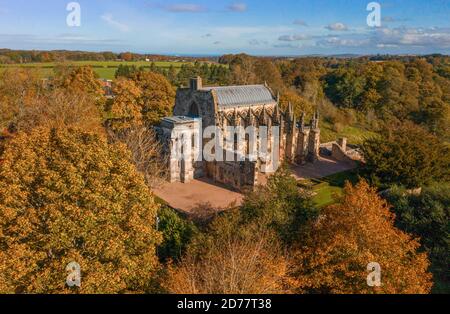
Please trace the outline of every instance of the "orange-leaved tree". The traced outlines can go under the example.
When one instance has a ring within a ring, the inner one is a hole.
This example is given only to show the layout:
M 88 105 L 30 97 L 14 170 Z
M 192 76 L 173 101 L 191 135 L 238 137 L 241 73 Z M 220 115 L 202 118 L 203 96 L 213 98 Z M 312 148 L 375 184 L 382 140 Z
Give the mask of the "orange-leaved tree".
M 134 81 L 121 77 L 113 83 L 113 92 L 115 96 L 112 103 L 111 110 L 111 117 L 108 121 L 108 125 L 116 132 L 120 132 L 125 131 L 130 128 L 142 124 L 142 107 L 139 101 L 143 91 L 136 85 Z
M 68 90 L 72 92 L 81 92 L 90 95 L 97 105 L 100 110 L 104 110 L 105 100 L 105 93 L 101 82 L 97 73 L 89 66 L 83 66 L 72 69 L 62 70 L 59 74 L 57 73 L 54 83 L 57 86 Z
M 378 196 L 375 190 L 368 185 L 364 180 L 354 186 L 346 184 L 343 197 L 338 204 L 329 206 L 322 211 L 320 217 L 314 224 L 310 237 L 300 244 L 297 252 L 294 275 L 298 292 L 309 293 L 387 293 L 391 294 L 420 293 L 428 293 L 432 287 L 431 274 L 426 271 L 429 265 L 427 254 L 418 251 L 420 244 L 409 235 L 394 227 L 394 215 L 390 212 L 388 204 Z M 377 266 L 369 263 L 377 263 L 381 267 L 380 272 L 374 273 L 367 270 L 378 271 Z M 381 285 L 376 282 L 379 274 L 381 281 Z
M 289 292 L 289 279 L 286 275 L 289 267 L 288 259 L 284 255 L 280 242 L 272 231 L 257 223 L 243 224 L 240 213 L 230 212 L 213 221 L 207 233 L 196 236 L 189 247 L 187 252 L 178 265 L 168 267 L 168 278 L 163 282 L 163 286 L 169 293 L 216 294 L 250 294 L 283 293 Z
M 159 123 L 162 117 L 171 115 L 175 99 L 175 92 L 169 81 L 161 74 L 145 71 L 139 71 L 132 76 L 132 79 L 142 91 L 140 99 L 142 106 L 142 113 L 144 121 L 147 124 L 153 125 Z
M 119 293 L 148 291 L 153 276 L 158 267 L 158 261 L 155 252 L 161 236 L 154 228 L 158 207 L 142 176 L 138 174 L 130 160 L 131 156 L 123 144 L 110 145 L 104 137 L 94 133 L 72 128 L 49 128 L 37 127 L 29 133 L 19 132 L 6 146 L 0 166 L 0 293 Z M 65 268 L 72 262 L 78 263 L 81 271 L 81 287 L 70 287 L 65 283 L 69 274 L 77 277 L 77 273 L 68 273 Z

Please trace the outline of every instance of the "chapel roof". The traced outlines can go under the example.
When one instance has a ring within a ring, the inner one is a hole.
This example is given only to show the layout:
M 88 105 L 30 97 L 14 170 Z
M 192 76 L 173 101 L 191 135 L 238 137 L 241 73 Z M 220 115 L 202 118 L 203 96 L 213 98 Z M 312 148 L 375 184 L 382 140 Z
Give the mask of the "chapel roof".
M 242 106 L 272 104 L 276 104 L 276 101 L 273 96 L 269 88 L 264 85 L 246 85 L 242 86 L 234 86 L 212 87 L 205 87 L 201 90 L 214 91 L 217 96 L 218 106 L 223 108 L 236 107 Z

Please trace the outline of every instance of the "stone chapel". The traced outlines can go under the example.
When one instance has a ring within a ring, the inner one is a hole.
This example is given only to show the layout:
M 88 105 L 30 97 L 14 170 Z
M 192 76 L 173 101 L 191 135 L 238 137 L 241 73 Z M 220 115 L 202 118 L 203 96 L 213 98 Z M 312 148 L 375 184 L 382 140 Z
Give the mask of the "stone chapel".
M 319 115 L 317 111 L 310 122 L 306 125 L 304 113 L 298 121 L 295 117 L 291 103 L 284 112 L 279 105 L 279 99 L 266 84 L 256 85 L 208 87 L 203 86 L 201 77 L 197 77 L 190 80 L 190 87 L 177 89 L 174 116 L 163 118 L 157 130 L 160 139 L 163 143 L 164 150 L 168 157 L 169 181 L 174 182 L 178 181 L 185 183 L 197 178 L 206 177 L 236 190 L 241 190 L 246 187 L 252 187 L 258 184 L 258 177 L 268 172 L 270 160 L 263 158 L 228 161 L 208 161 L 201 157 L 195 159 L 194 144 L 203 134 L 203 130 L 209 126 L 217 126 L 222 132 L 223 137 L 227 137 L 227 126 L 241 126 L 245 129 L 249 126 L 253 126 L 257 129 L 265 125 L 270 132 L 272 126 L 277 126 L 279 131 L 279 140 L 275 141 L 272 134 L 268 134 L 268 153 L 276 153 L 280 160 L 295 164 L 301 164 L 318 161 L 320 142 Z M 234 147 L 223 147 L 224 152 L 228 149 L 235 151 L 248 151 L 249 143 L 249 137 L 241 140 L 235 140 Z M 177 149 L 192 154 L 192 158 L 186 158 L 182 160 L 173 152 Z M 211 139 L 203 139 L 203 144 Z

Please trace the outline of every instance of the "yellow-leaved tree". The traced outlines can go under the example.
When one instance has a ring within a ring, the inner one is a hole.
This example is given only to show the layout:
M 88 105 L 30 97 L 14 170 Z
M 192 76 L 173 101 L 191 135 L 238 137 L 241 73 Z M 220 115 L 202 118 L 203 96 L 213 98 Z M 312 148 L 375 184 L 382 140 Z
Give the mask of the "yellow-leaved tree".
M 427 255 L 418 251 L 420 244 L 409 235 L 394 227 L 394 215 L 390 212 L 388 204 L 378 196 L 375 190 L 368 185 L 364 180 L 355 186 L 346 185 L 343 197 L 338 204 L 329 206 L 322 211 L 320 217 L 312 227 L 310 237 L 300 244 L 296 256 L 294 276 L 296 280 L 297 292 L 310 293 L 386 293 L 390 294 L 429 293 L 432 285 L 431 275 L 427 270 L 429 263 Z M 382 285 L 378 286 L 377 275 L 372 271 L 378 271 L 375 267 L 368 270 L 369 263 L 378 263 L 381 268 L 379 272 Z
M 51 128 L 37 127 L 29 133 L 18 132 L 6 146 L 0 166 L 0 293 L 120 293 L 148 291 L 155 272 L 158 268 L 158 261 L 155 252 L 162 236 L 154 229 L 158 206 L 141 176 L 130 161 L 132 157 L 123 144 L 110 145 L 102 135 L 74 128 Z M 81 287 L 70 287 L 65 283 L 68 276 L 67 265 L 73 262 L 78 263 L 81 271 Z
M 111 109 L 111 118 L 107 121 L 110 128 L 116 132 L 120 132 L 125 131 L 134 126 L 140 125 L 143 123 L 142 114 L 142 107 L 139 101 L 143 91 L 136 85 L 134 81 L 121 77 L 114 82 L 113 88 L 113 92 L 115 96 L 112 102 Z
M 175 100 L 175 91 L 171 84 L 163 75 L 156 73 L 145 71 L 139 71 L 132 76 L 131 78 L 142 91 L 139 101 L 142 106 L 142 113 L 145 124 L 152 125 L 159 124 L 161 118 L 171 115 Z
M 289 265 L 289 261 L 285 256 L 280 242 L 273 232 L 257 221 L 250 224 L 242 224 L 242 216 L 237 212 L 230 212 L 220 217 L 216 218 L 212 223 L 207 233 L 201 234 L 194 238 L 188 249 L 187 253 L 176 266 L 168 266 L 168 276 L 162 285 L 168 292 L 178 294 L 266 294 L 289 293 L 289 279 L 286 275 Z

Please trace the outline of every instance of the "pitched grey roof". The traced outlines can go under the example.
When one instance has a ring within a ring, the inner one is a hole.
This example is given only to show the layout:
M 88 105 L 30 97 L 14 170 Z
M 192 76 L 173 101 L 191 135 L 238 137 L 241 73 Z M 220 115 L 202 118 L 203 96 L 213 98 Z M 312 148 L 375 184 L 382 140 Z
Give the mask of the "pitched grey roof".
M 251 105 L 272 104 L 277 103 L 270 90 L 266 86 L 262 85 L 247 85 L 243 86 L 235 86 L 213 87 L 206 87 L 202 89 L 204 90 L 215 91 L 217 97 L 219 107 L 225 107 L 246 106 Z

